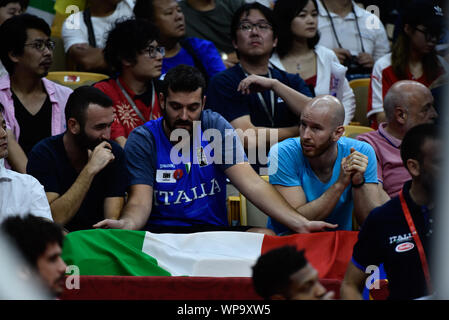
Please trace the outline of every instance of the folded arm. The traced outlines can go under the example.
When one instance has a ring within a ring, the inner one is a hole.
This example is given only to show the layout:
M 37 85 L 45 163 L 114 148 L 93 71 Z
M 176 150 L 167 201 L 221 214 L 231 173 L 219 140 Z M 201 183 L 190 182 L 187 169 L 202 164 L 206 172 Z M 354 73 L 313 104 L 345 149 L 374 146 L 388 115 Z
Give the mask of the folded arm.
M 256 75 L 250 75 L 241 81 L 237 89 L 239 91 L 244 94 L 249 94 L 268 90 L 272 90 L 280 97 L 281 97 L 295 115 L 300 116 L 302 111 L 304 107 L 311 99 L 311 98 L 301 93 L 279 81 L 279 80 Z
M 294 210 L 275 188 L 261 178 L 252 168 L 248 163 L 240 163 L 226 169 L 225 173 L 238 190 L 244 195 L 258 208 L 272 218 L 283 224 L 295 232 L 302 233 L 306 233 L 316 231 L 323 231 L 327 228 L 333 228 L 337 226 L 323 222 L 309 221 Z
M 273 185 L 276 189 L 296 211 L 309 220 L 324 220 L 329 216 L 337 204 L 346 187 L 346 186 L 338 181 L 318 198 L 308 203 L 303 188 L 300 186 L 295 186 L 289 187 L 278 185 Z
M 291 137 L 295 137 L 299 135 L 299 127 L 295 126 L 282 128 L 276 128 L 258 127 L 254 126 L 251 120 L 249 115 L 246 115 L 233 120 L 229 123 L 236 129 L 241 129 L 236 131 L 237 132 L 244 146 L 245 150 L 255 149 L 258 147 L 265 147 L 268 151 L 272 145 Z
M 92 71 L 107 70 L 107 65 L 104 59 L 103 49 L 99 48 L 95 48 L 90 46 L 86 43 L 81 44 L 76 44 L 70 47 L 68 51 L 69 56 L 75 63 L 81 67 L 83 71 L 87 71 L 94 72 Z

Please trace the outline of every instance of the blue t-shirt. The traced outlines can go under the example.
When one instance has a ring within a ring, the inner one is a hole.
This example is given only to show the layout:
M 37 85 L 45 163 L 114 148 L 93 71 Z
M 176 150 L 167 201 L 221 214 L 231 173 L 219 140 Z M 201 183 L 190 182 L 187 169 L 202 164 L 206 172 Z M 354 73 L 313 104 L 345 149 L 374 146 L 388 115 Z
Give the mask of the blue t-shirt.
M 179 161 L 174 161 L 171 154 L 173 146 L 163 131 L 162 126 L 163 117 L 152 121 L 133 130 L 129 137 L 125 146 L 125 152 L 127 156 L 127 167 L 130 178 L 130 185 L 145 184 L 153 187 L 153 207 L 146 227 L 157 226 L 228 225 L 226 206 L 226 183 L 224 171 L 233 165 L 247 160 L 239 138 L 230 124 L 218 114 L 206 109 L 201 116 L 201 125 L 197 127 L 197 135 L 187 160 L 175 153 Z M 203 149 L 198 153 L 199 139 Z
M 125 167 L 125 162 L 123 149 L 119 145 L 113 141 L 108 141 L 111 145 L 115 159 L 95 176 L 86 195 L 78 211 L 75 215 L 64 227 L 70 231 L 92 229 L 92 225 L 104 219 L 104 202 L 105 198 L 114 197 L 124 197 L 128 182 Z M 53 192 L 57 193 L 61 196 L 66 193 L 78 177 L 79 173 L 71 164 L 66 152 L 63 141 L 64 134 L 59 134 L 42 140 L 32 148 L 28 158 L 27 172 L 36 178 L 43 185 L 46 192 Z
M 200 60 L 208 75 L 210 79 L 216 74 L 226 69 L 224 64 L 218 51 L 212 42 L 205 40 L 197 38 L 187 38 L 186 41 L 188 41 L 192 47 L 198 58 Z M 177 55 L 169 58 L 163 58 L 163 61 L 161 74 L 161 78 L 172 68 L 180 64 L 184 64 L 197 67 L 194 60 L 190 54 L 188 53 L 186 49 L 182 48 Z
M 350 149 L 353 148 L 368 157 L 368 166 L 364 174 L 366 183 L 377 183 L 377 164 L 375 152 L 371 146 L 367 143 L 350 138 L 342 137 L 337 141 L 338 154 L 334 165 L 331 179 L 326 183 L 321 182 L 313 171 L 307 158 L 304 156 L 300 142 L 300 137 L 287 139 L 273 146 L 270 151 L 269 158 L 269 169 L 270 173 L 269 180 L 271 184 L 289 187 L 296 186 L 301 186 L 304 191 L 307 203 L 317 199 L 337 181 L 340 173 L 342 159 L 350 154 Z M 338 224 L 338 230 L 352 230 L 352 214 L 353 208 L 352 189 L 349 185 L 341 196 L 339 201 L 334 209 L 325 221 L 331 223 Z M 268 227 L 272 229 L 278 234 L 289 230 L 288 228 L 269 217 L 268 223 Z

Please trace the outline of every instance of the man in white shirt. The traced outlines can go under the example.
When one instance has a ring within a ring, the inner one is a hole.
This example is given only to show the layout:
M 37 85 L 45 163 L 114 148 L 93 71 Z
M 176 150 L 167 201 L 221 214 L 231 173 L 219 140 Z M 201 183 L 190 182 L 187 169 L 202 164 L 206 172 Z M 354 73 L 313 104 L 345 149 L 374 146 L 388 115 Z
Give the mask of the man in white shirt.
M 336 54 L 342 64 L 348 65 L 351 60 L 366 69 L 371 69 L 376 61 L 390 51 L 390 47 L 385 28 L 377 16 L 361 8 L 351 0 L 317 0 L 318 8 L 318 26 L 321 36 L 319 44 L 333 50 Z
M 69 56 L 78 66 L 81 70 L 93 72 L 94 71 L 106 73 L 107 66 L 104 60 L 103 53 L 103 49 L 105 46 L 108 32 L 113 28 L 117 19 L 122 19 L 133 16 L 133 9 L 135 4 L 135 0 L 88 0 L 89 4 L 88 9 L 70 15 L 65 21 L 62 28 L 62 36 L 64 43 L 64 50 Z M 90 23 L 91 28 L 87 27 Z
M 0 222 L 10 215 L 19 215 L 24 216 L 30 213 L 37 216 L 41 216 L 53 220 L 45 192 L 43 186 L 32 176 L 9 170 L 4 167 L 4 159 L 8 154 L 8 146 L 6 128 L 6 122 L 3 117 L 3 107 L 0 103 Z

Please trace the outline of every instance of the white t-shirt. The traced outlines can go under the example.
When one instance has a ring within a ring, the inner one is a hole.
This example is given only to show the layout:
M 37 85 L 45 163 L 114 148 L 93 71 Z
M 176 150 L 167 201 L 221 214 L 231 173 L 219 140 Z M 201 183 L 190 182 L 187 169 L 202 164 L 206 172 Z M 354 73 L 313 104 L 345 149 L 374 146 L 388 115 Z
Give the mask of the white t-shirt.
M 36 178 L 27 174 L 23 174 L 4 168 L 4 159 L 0 159 L 0 223 L 9 216 L 17 215 L 24 216 L 28 214 L 31 214 L 49 219 L 53 221 L 49 204 L 43 187 Z
M 390 52 L 390 47 L 386 31 L 383 25 L 378 17 L 361 8 L 353 2 L 353 6 L 357 17 L 357 22 L 360 29 L 360 35 L 357 28 L 354 13 L 350 12 L 347 16 L 343 18 L 336 14 L 328 11 L 334 23 L 335 30 L 342 47 L 350 51 L 352 55 L 356 56 L 363 51 L 360 39 L 361 35 L 365 52 L 370 54 L 375 61 Z M 331 22 L 325 9 L 320 0 L 318 0 L 318 28 L 320 32 L 320 39 L 319 44 L 330 49 L 339 48 L 335 35 L 333 31 Z
M 118 3 L 114 13 L 106 17 L 91 17 L 93 29 L 96 41 L 97 48 L 104 48 L 106 43 L 108 33 L 113 27 L 117 19 L 125 19 L 133 16 L 133 9 L 135 4 L 135 0 L 123 0 Z M 83 11 L 80 12 L 76 13 L 69 16 L 64 22 L 62 28 L 62 36 L 64 43 L 64 49 L 66 53 L 73 44 L 89 43 L 88 30 L 83 18 Z

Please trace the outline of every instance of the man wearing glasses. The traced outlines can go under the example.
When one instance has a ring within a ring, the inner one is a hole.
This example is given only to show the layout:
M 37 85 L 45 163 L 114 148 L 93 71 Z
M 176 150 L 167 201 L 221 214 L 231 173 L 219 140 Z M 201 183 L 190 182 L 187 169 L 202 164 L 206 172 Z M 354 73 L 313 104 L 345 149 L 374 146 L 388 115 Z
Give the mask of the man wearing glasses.
M 8 145 L 9 155 L 7 160 L 13 169 L 25 174 L 28 154 L 36 143 L 44 138 L 65 132 L 64 108 L 68 98 L 72 90 L 45 79 L 53 60 L 53 50 L 55 46 L 54 42 L 50 40 L 51 29 L 44 20 L 33 15 L 23 14 L 9 19 L 0 26 L 0 36 L 2 43 L 0 50 L 0 58 L 9 74 L 0 79 L 0 103 L 4 105 L 5 110 L 4 115 L 8 130 Z
M 116 24 L 115 28 L 109 33 L 104 52 L 105 61 L 117 76 L 97 83 L 93 85 L 105 93 L 113 100 L 115 119 L 111 129 L 111 138 L 124 147 L 128 137 L 132 130 L 148 121 L 159 118 L 161 114 L 157 92 L 158 87 L 157 80 L 161 73 L 163 59 L 165 51 L 164 47 L 159 46 L 156 40 L 157 30 L 149 21 L 141 19 L 131 19 Z
M 245 4 L 236 11 L 231 24 L 231 34 L 233 43 L 240 60 L 239 64 L 224 71 L 212 78 L 207 93 L 207 107 L 221 114 L 234 128 L 243 130 L 245 139 L 243 139 L 244 146 L 249 155 L 257 149 L 264 148 L 265 152 L 259 150 L 258 154 L 266 154 L 273 143 L 298 135 L 299 116 L 303 107 L 309 100 L 311 93 L 303 80 L 297 75 L 289 74 L 283 71 L 269 67 L 269 59 L 277 43 L 276 30 L 274 24 L 271 10 L 257 2 L 249 4 Z M 253 167 L 261 174 L 268 174 L 259 168 L 266 163 L 266 159 L 253 159 L 249 156 L 249 160 Z M 238 91 L 240 82 L 246 78 L 251 79 L 257 79 L 257 85 L 253 84 L 249 86 L 249 90 Z M 300 97 L 299 101 L 289 99 L 288 94 L 293 91 L 295 95 Z M 264 77 L 257 77 L 252 75 L 259 75 Z M 304 95 L 297 95 L 298 91 Z M 260 139 L 263 135 L 266 139 Z

